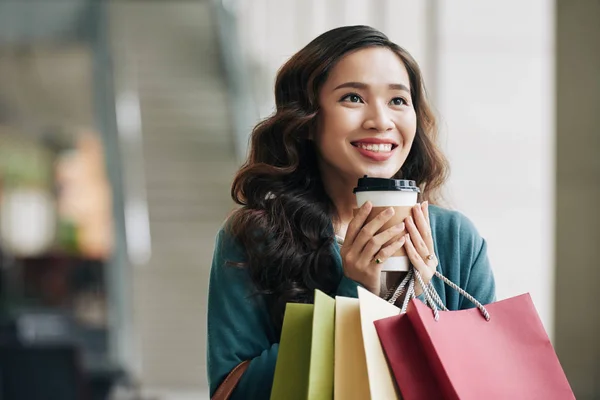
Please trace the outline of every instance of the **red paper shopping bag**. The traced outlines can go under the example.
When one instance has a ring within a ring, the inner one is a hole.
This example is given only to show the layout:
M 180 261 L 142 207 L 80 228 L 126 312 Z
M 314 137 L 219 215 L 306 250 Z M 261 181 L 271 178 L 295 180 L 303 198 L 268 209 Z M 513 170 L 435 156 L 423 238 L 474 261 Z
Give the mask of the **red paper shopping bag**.
M 419 400 L 442 399 L 443 394 L 428 362 L 425 353 L 406 313 L 396 316 L 378 320 L 374 323 L 389 365 L 393 373 L 404 400 Z
M 528 399 L 561 400 L 575 398 L 557 357 L 529 295 L 525 294 L 485 306 L 491 318 L 487 322 L 478 309 L 439 312 L 439 320 L 435 320 L 431 310 L 418 300 L 412 300 L 406 314 L 375 322 L 378 333 L 402 394 L 406 400 L 423 398 L 470 399 Z M 414 378 L 415 369 L 431 378 Z M 428 397 L 421 394 L 423 390 L 430 390 L 433 394 Z

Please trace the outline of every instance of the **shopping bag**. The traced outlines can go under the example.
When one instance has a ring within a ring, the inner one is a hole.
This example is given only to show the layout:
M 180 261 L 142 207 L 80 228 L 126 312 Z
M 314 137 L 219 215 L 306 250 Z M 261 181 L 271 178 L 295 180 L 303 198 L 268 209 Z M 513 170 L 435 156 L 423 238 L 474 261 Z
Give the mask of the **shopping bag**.
M 393 372 L 396 381 L 404 400 L 419 400 L 444 399 L 443 393 L 426 357 L 424 350 L 406 313 L 393 317 L 379 320 L 374 323 L 388 362 Z
M 417 299 L 411 300 L 406 313 L 378 321 L 374 323 L 386 355 L 402 394 L 405 400 L 438 398 L 449 399 L 535 399 L 554 400 L 575 398 L 557 357 L 529 295 L 525 294 L 484 306 L 476 303 L 479 308 L 456 311 L 434 311 Z
M 285 311 L 271 395 L 271 399 L 276 400 L 284 399 L 313 400 L 331 400 L 333 396 L 334 350 L 334 324 L 335 300 L 320 291 L 316 290 L 314 304 L 303 304 L 287 303 Z
M 307 400 L 308 377 L 310 364 L 310 352 L 312 333 L 312 321 L 314 314 L 314 306 L 310 304 L 300 304 L 288 303 L 286 306 L 282 330 L 271 395 L 271 400 L 283 399 L 287 398 L 292 399 Z
M 308 392 L 307 399 L 312 400 L 324 399 L 325 400 L 331 400 L 333 396 L 334 374 L 334 328 L 335 300 L 322 292 L 317 290 L 315 293 L 315 301 L 310 354 L 311 360 L 309 373 Z
M 358 286 L 358 300 L 336 296 L 335 359 L 335 399 L 387 399 L 391 400 L 400 398 L 391 370 L 388 365 L 373 323 L 375 320 L 396 315 L 400 312 L 398 308 L 363 288 Z
M 374 321 L 384 318 L 400 314 L 400 309 L 377 296 L 362 287 L 358 287 L 358 294 L 360 306 L 361 324 L 367 369 L 371 398 L 373 400 L 384 399 L 388 400 L 399 399 L 399 392 L 391 371 L 387 363 L 386 358 L 374 325 Z
M 337 296 L 335 314 L 335 351 L 334 400 L 362 400 L 370 398 L 369 385 L 360 316 L 360 304 L 358 298 L 353 298 Z

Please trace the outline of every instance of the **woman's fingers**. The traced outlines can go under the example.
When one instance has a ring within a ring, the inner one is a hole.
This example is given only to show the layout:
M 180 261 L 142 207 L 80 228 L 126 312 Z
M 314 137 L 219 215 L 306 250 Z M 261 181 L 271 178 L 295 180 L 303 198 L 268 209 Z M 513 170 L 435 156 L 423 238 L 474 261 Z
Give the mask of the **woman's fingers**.
M 420 237 L 423 241 L 428 250 L 426 254 L 421 253 L 422 256 L 426 256 L 434 253 L 434 245 L 430 225 L 423 211 L 423 205 L 418 204 L 413 208 L 412 212 L 414 220 L 413 220 L 417 228 Z M 413 235 L 413 239 L 416 244 L 418 242 L 417 237 Z M 421 252 L 421 247 L 417 249 Z
M 410 234 L 407 234 L 406 237 L 405 249 L 408 257 L 411 263 L 416 270 L 420 273 L 424 283 L 426 285 L 430 282 L 435 272 L 435 266 L 429 266 L 421 256 L 415 247 L 414 243 L 412 242 Z M 422 289 L 419 284 L 415 294 L 419 295 L 422 293 Z
M 423 258 L 418 251 L 415 246 L 410 234 L 406 234 L 405 237 L 406 245 L 405 243 L 405 248 L 407 255 L 410 260 L 412 265 L 418 269 L 421 274 L 426 273 L 428 267 L 425 262 Z
M 375 235 L 381 228 L 381 227 L 393 217 L 396 211 L 391 207 L 390 207 L 380 213 L 372 220 L 363 226 L 355 237 L 352 247 L 355 251 L 362 252 L 367 243 L 373 239 Z M 382 242 L 380 246 L 384 244 L 386 242 Z
M 430 226 L 429 209 L 429 205 L 428 201 L 426 201 L 421 204 L 421 208 L 424 214 L 428 225 Z
M 406 235 L 403 236 L 381 249 L 373 258 L 381 263 L 385 262 L 387 259 L 391 257 L 405 245 L 406 241 Z
M 385 244 L 389 242 L 396 237 L 405 229 L 405 223 L 400 223 L 372 237 L 367 243 L 362 251 L 362 256 L 368 265 L 368 263 L 375 258 L 375 256 Z
M 413 217 L 409 216 L 406 220 L 406 229 L 414 246 L 416 250 L 419 254 L 421 258 L 426 259 L 431 254 L 433 254 L 433 252 L 429 250 L 429 248 L 424 240 L 421 235 Z
M 352 220 L 348 226 L 346 234 L 344 241 L 344 245 L 351 246 L 355 240 L 356 237 L 361 230 L 366 220 L 372 209 L 372 203 L 367 200 L 360 208 L 356 215 Z
M 434 244 L 428 217 L 427 203 L 425 206 L 421 205 L 415 206 L 412 211 L 413 217 L 409 216 L 406 221 L 407 234 L 405 248 L 407 255 L 413 266 L 421 275 L 425 284 L 429 283 L 435 273 L 438 263 L 435 253 Z M 422 294 L 422 288 L 417 284 L 416 295 Z

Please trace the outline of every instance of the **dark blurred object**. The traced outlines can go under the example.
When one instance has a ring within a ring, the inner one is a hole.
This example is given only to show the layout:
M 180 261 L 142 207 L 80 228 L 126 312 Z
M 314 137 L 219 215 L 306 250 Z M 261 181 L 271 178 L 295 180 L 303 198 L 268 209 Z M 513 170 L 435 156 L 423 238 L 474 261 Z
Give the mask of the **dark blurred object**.
M 22 314 L 16 317 L 0 316 L 0 400 L 107 400 L 112 388 L 123 379 L 125 375 L 122 370 L 100 359 L 100 354 L 89 354 L 90 343 L 83 342 L 97 341 L 94 332 L 79 332 L 71 319 L 62 314 L 44 312 Z
M 7 295 L 6 290 L 6 280 L 4 272 L 5 264 L 6 264 L 1 242 L 0 243 L 0 314 L 2 313 L 5 307 L 6 299 Z M 0 194 L 1 197 L 1 191 Z
M 60 346 L 26 347 L 13 342 L 13 344 L 0 344 L 0 399 L 5 400 L 86 400 L 91 399 L 90 394 L 79 359 L 77 349 L 73 346 L 64 345 Z
M 73 255 L 55 253 L 43 256 L 17 259 L 21 270 L 23 290 L 22 296 L 24 301 L 33 301 L 45 307 L 54 307 L 72 310 L 76 318 L 82 323 L 91 326 L 105 328 L 107 323 L 106 319 L 104 261 L 84 258 Z M 82 299 L 91 297 L 94 293 L 97 300 L 95 305 L 82 306 Z

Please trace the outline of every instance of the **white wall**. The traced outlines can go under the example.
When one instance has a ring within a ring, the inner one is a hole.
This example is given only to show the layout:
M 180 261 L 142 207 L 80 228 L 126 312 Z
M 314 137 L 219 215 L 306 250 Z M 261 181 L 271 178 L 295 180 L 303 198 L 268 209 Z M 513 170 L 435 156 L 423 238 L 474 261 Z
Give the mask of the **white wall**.
M 409 50 L 422 66 L 434 105 L 441 113 L 442 143 L 451 161 L 452 175 L 448 188 L 450 203 L 471 218 L 488 241 L 490 255 L 497 281 L 499 299 L 530 291 L 547 330 L 551 331 L 553 310 L 554 161 L 553 58 L 553 20 L 554 6 L 551 0 L 488 2 L 469 0 L 410 1 L 406 0 L 257 0 L 243 2 L 240 15 L 245 29 L 242 34 L 246 56 L 257 74 L 255 93 L 263 118 L 273 111 L 273 85 L 276 72 L 283 62 L 318 34 L 340 25 L 367 24 L 383 30 L 395 42 Z
M 458 209 L 465 212 L 476 224 L 489 243 L 489 255 L 493 263 L 499 299 L 529 291 L 548 331 L 553 328 L 554 259 L 553 255 L 554 233 L 554 95 L 553 2 L 549 0 L 488 2 L 473 0 L 439 1 L 437 35 L 437 86 L 433 89 L 436 104 L 441 114 L 446 148 L 453 169 L 449 187 L 450 199 Z

